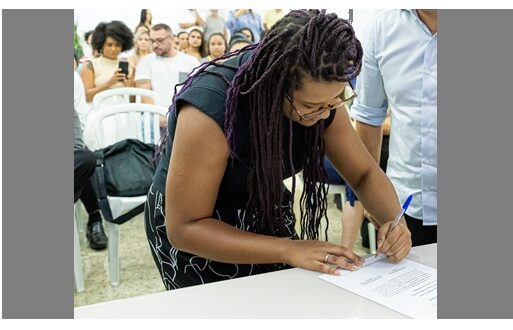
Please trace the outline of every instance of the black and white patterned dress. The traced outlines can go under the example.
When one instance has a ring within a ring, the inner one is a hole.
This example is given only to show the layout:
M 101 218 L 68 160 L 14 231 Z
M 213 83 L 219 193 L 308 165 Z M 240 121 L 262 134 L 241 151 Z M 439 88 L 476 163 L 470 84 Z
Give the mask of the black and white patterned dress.
M 165 185 L 176 125 L 176 117 L 172 112 L 168 119 L 168 133 L 166 146 L 159 163 L 147 200 L 145 210 L 145 221 L 146 231 L 152 254 L 165 286 L 168 290 L 284 269 L 290 267 L 285 264 L 230 264 L 213 261 L 192 254 L 177 250 L 167 239 L 165 224 Z M 249 218 L 244 209 L 248 199 L 247 180 L 250 166 L 249 116 L 246 111 L 239 111 L 237 115 L 235 138 L 238 158 L 229 161 L 221 183 L 212 217 L 242 230 L 249 230 Z M 190 103 L 216 121 L 223 131 L 224 116 L 227 85 L 221 78 L 210 74 L 205 74 L 195 79 L 194 83 L 177 99 L 177 110 L 185 103 Z M 303 168 L 304 151 L 306 147 L 304 140 L 306 127 L 293 123 L 293 161 L 296 174 Z M 291 200 L 291 193 L 286 189 L 281 204 L 288 233 L 284 236 L 294 239 L 298 238 L 294 228 L 295 224 Z M 284 179 L 292 175 L 289 163 L 288 149 L 290 134 L 289 130 L 285 128 L 283 139 L 284 175 Z M 239 66 L 249 58 L 251 52 L 247 52 L 225 62 L 232 66 Z M 233 79 L 235 71 L 227 68 L 212 68 L 219 71 L 229 80 Z M 326 128 L 332 121 L 336 112 L 333 111 L 329 118 L 325 120 Z M 284 127 L 288 128 L 288 121 L 284 116 Z M 246 102 L 241 102 L 238 107 L 244 107 Z

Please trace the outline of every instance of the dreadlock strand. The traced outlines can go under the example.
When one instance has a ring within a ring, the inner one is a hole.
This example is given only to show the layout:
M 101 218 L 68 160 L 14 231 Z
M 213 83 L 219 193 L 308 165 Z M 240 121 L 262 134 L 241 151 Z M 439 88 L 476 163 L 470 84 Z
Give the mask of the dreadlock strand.
M 288 234 L 282 210 L 284 163 L 284 153 L 288 149 L 289 167 L 293 177 L 292 194 L 294 198 L 296 185 L 293 154 L 294 126 L 289 119 L 289 140 L 283 143 L 284 120 L 282 110 L 285 94 L 301 88 L 303 77 L 310 76 L 318 80 L 331 81 L 347 81 L 355 77 L 360 71 L 362 52 L 360 43 L 355 39 L 354 31 L 347 21 L 340 19 L 334 14 L 326 14 L 326 10 L 294 10 L 275 24 L 259 44 L 249 46 L 230 55 L 231 56 L 247 51 L 253 52 L 249 59 L 236 69 L 235 76 L 228 85 L 224 125 L 226 138 L 230 149 L 230 157 L 237 159 L 235 132 L 238 111 L 247 111 L 249 116 L 250 151 L 251 161 L 248 179 L 248 197 L 245 213 L 251 217 L 250 226 L 253 231 L 283 236 Z M 323 167 L 324 153 L 324 124 L 321 120 L 312 127 L 305 128 L 304 143 L 309 147 L 305 152 L 303 175 L 304 187 L 300 200 L 300 212 L 301 238 L 318 239 L 321 220 L 326 219 L 327 201 L 327 184 Z M 216 60 L 199 67 L 189 76 L 173 99 L 173 106 L 179 94 L 191 84 L 193 79 L 201 74 L 213 74 L 227 82 L 220 73 L 204 70 L 210 65 L 223 67 L 223 63 Z M 230 57 L 226 55 L 219 59 Z
M 293 123 L 291 119 L 288 120 L 289 126 L 289 143 L 288 147 L 289 157 L 289 165 L 292 177 L 292 187 L 291 196 L 292 194 L 291 201 L 291 207 L 292 209 L 294 205 L 296 184 L 295 169 L 295 168 L 293 160 Z
M 283 65 L 283 61 L 289 57 L 289 56 L 296 50 L 292 49 L 282 54 L 279 58 L 275 60 L 269 69 L 265 71 L 265 73 L 247 90 L 240 93 L 244 95 L 249 93 L 255 90 L 262 83 L 269 80 L 267 79 L 269 75 L 273 74 L 273 70 L 277 67 L 281 65 Z

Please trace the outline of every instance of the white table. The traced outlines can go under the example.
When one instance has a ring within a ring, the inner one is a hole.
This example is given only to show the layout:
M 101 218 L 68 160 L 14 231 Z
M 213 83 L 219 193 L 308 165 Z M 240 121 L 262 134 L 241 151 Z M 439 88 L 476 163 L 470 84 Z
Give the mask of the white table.
M 406 316 L 318 278 L 320 273 L 295 268 L 286 270 L 191 287 L 143 296 L 80 307 L 74 309 L 75 318 L 329 318 L 407 318 Z M 437 243 L 413 248 L 408 259 L 436 268 L 437 258 Z

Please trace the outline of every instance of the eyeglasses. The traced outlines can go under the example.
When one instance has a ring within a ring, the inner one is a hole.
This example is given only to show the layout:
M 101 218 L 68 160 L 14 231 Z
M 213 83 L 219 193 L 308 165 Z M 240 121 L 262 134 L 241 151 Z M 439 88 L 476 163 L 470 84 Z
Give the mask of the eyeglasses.
M 149 38 L 149 40 L 151 44 L 156 43 L 161 44 L 167 39 L 171 37 L 172 37 L 172 35 L 168 35 L 167 37 L 155 39 Z
M 341 94 L 338 98 L 341 100 L 333 104 L 328 104 L 325 106 L 321 106 L 316 110 L 312 112 L 307 114 L 303 114 L 299 112 L 295 106 L 293 101 L 289 94 L 285 94 L 293 110 L 295 111 L 299 118 L 299 121 L 307 120 L 318 117 L 327 111 L 337 110 L 343 106 L 350 101 L 351 101 L 357 97 L 357 95 L 353 88 L 351 83 L 349 81 L 349 85 L 352 90 L 352 95 L 349 97 L 344 99 Z

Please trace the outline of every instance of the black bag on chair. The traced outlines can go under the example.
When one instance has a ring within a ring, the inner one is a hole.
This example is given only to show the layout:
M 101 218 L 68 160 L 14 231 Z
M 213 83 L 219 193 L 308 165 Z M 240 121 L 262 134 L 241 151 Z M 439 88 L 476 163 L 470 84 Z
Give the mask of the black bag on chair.
M 150 188 L 155 170 L 154 157 L 155 145 L 144 143 L 136 139 L 126 139 L 101 149 L 95 151 L 96 161 L 96 167 L 93 180 L 100 207 L 105 220 L 117 224 L 121 224 L 129 220 L 144 210 L 144 203 L 113 220 L 107 196 L 130 197 L 146 195 Z

